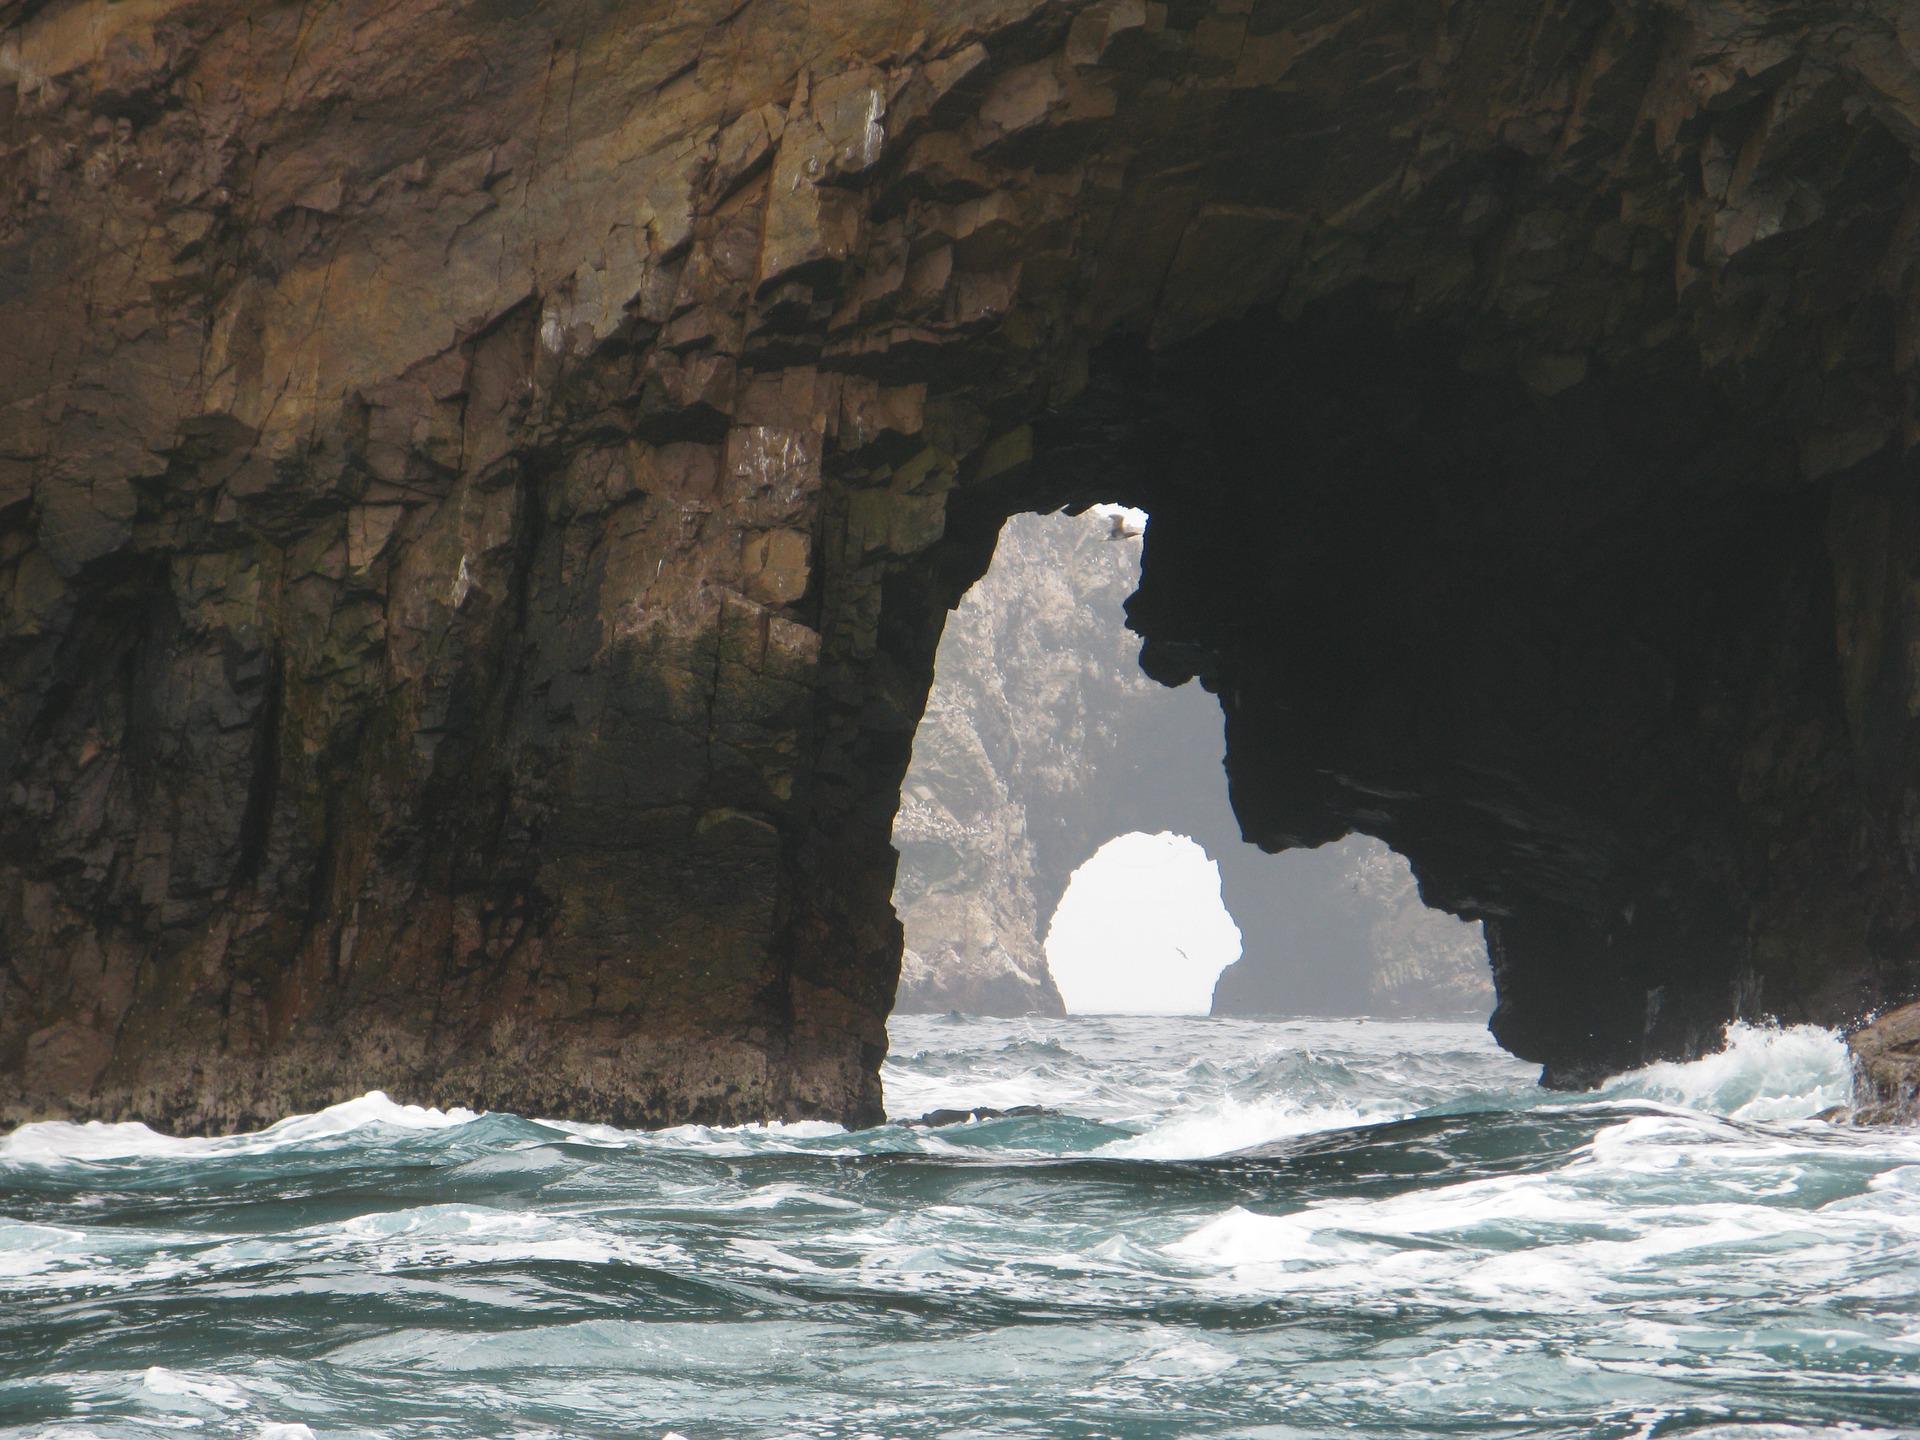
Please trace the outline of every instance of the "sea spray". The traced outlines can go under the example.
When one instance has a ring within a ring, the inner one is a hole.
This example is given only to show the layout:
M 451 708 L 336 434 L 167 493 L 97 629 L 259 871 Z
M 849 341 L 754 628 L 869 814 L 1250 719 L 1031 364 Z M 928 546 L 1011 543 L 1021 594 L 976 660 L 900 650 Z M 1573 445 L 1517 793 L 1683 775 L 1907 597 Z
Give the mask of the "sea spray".
M 161 1134 L 138 1122 L 42 1122 L 23 1125 L 0 1137 L 0 1162 L 74 1163 L 141 1158 L 174 1159 L 262 1154 L 278 1149 L 309 1145 L 381 1126 L 402 1130 L 433 1130 L 469 1124 L 479 1117 L 464 1107 L 445 1110 L 393 1102 L 384 1092 L 377 1090 L 310 1114 L 288 1117 L 260 1131 L 213 1137 L 180 1137 Z
M 1758 1121 L 1808 1119 L 1849 1100 L 1851 1092 L 1851 1062 L 1844 1039 L 1834 1031 L 1816 1026 L 1760 1026 L 1735 1021 L 1727 1027 L 1721 1050 L 1691 1062 L 1660 1062 L 1614 1077 L 1600 1089 L 1604 1096 L 1661 1101 L 1736 1119 Z

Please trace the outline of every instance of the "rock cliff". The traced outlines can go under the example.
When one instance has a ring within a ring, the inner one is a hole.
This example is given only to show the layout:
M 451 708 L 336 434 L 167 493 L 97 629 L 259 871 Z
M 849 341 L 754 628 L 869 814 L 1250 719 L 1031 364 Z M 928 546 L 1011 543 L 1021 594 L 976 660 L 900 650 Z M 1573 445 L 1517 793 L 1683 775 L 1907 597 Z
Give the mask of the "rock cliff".
M 1092 514 L 1080 517 L 1015 515 L 999 533 L 992 566 L 949 619 L 942 634 L 929 704 L 916 738 L 893 836 L 902 858 L 894 895 L 908 946 L 897 1005 L 909 1009 L 965 1009 L 983 1013 L 1062 1012 L 1043 949 L 1047 928 L 1073 870 L 1112 836 L 1108 790 L 1134 785 L 1138 777 L 1122 757 L 1129 734 L 1142 726 L 1175 731 L 1172 763 L 1193 766 L 1224 811 L 1217 705 L 1195 689 L 1173 692 L 1150 681 L 1138 666 L 1139 637 L 1125 630 L 1123 604 L 1138 583 L 1141 539 Z M 955 825 L 944 818 L 978 804 L 995 818 L 987 824 Z M 975 779 L 947 757 L 977 754 L 988 772 Z
M 1502 1041 L 1562 1083 L 1711 1043 L 1730 1014 L 1835 1020 L 1916 992 L 1920 931 L 1915 462 L 1920 336 L 1920 33 L 1904 0 L 1782 7 L 1743 0 L 1323 4 L 1315 0 L 919 0 L 437 3 L 0 2 L 0 701 L 0 1116 L 133 1115 L 180 1128 L 250 1123 L 381 1085 L 406 1098 L 643 1122 L 812 1115 L 872 1119 L 900 948 L 889 833 L 941 626 L 1011 513 L 1119 499 L 1155 517 L 1131 619 L 1156 679 L 1198 677 L 1221 701 L 1233 805 L 1249 837 L 1268 850 L 1376 833 L 1410 858 L 1428 899 L 1487 925 Z
M 1076 811 L 1095 808 L 1089 790 L 1128 781 L 1111 766 L 1113 737 L 1128 728 L 1138 703 L 1165 705 L 1177 696 L 1143 676 L 1137 662 L 1139 640 L 1124 629 L 1122 606 L 1138 582 L 1139 536 L 1114 537 L 1102 518 L 1023 515 L 1011 518 L 998 535 L 993 565 L 946 621 L 937 654 L 934 685 L 916 736 L 893 832 L 901 860 L 893 899 L 906 935 L 898 1008 L 1000 1014 L 1064 1011 L 1043 951 L 1047 927 L 1071 869 L 1112 835 L 1091 838 Z M 1217 752 L 1218 708 L 1201 696 L 1202 708 Z M 1214 788 L 1225 796 L 1215 754 Z
M 897 1008 L 1007 1014 L 1061 1011 L 1042 948 L 1047 926 L 1075 870 L 1119 833 L 1170 829 L 1196 839 L 1222 869 L 1222 896 L 1242 933 L 1246 957 L 1221 978 L 1214 1013 L 1484 1014 L 1493 1001 L 1479 929 L 1422 906 L 1408 865 L 1376 841 L 1360 838 L 1276 857 L 1246 846 L 1227 800 L 1219 705 L 1197 685 L 1168 690 L 1145 678 L 1138 665 L 1139 638 L 1124 626 L 1124 604 L 1138 584 L 1143 538 L 1091 513 L 1082 517 L 1018 515 L 1003 525 L 991 567 L 947 621 L 893 832 L 901 860 L 894 898 L 907 938 Z
M 1260 922 L 1241 959 L 1222 972 L 1213 992 L 1213 1015 L 1364 1015 L 1415 1018 L 1486 1016 L 1495 999 L 1481 928 L 1424 905 L 1409 863 L 1375 838 L 1354 836 L 1318 848 L 1265 857 L 1269 878 L 1254 912 Z

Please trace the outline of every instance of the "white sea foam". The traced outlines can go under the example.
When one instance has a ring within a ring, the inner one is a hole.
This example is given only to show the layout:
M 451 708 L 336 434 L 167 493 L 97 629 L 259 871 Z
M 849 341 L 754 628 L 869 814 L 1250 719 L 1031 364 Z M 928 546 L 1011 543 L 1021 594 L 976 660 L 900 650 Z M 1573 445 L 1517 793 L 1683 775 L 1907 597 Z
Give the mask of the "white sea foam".
M 209 1404 L 224 1410 L 244 1409 L 251 1403 L 238 1386 L 220 1376 L 198 1376 L 174 1371 L 162 1366 L 151 1366 L 142 1375 L 141 1388 L 163 1408 L 174 1408 L 182 1402 L 190 1406 L 195 1402 Z
M 1836 1031 L 1808 1025 L 1760 1026 L 1737 1022 L 1728 1026 L 1722 1050 L 1692 1062 L 1660 1062 L 1615 1077 L 1602 1088 L 1604 1096 L 1661 1101 L 1739 1120 L 1760 1122 L 1807 1119 L 1848 1101 L 1851 1089 L 1851 1065 L 1845 1041 Z
M 888 1114 L 896 1119 L 909 1120 L 939 1109 L 970 1109 L 981 1107 L 1005 1110 L 1028 1104 L 1097 1118 L 1106 1107 L 1096 1072 L 1079 1066 L 1053 1066 L 1020 1056 L 1010 1056 L 1005 1050 L 989 1058 L 991 1065 L 949 1073 L 923 1072 L 898 1063 L 890 1064 L 884 1074 Z
M 397 1103 L 380 1090 L 314 1112 L 287 1117 L 261 1130 L 213 1137 L 170 1136 L 137 1122 L 29 1122 L 0 1137 L 0 1164 L 57 1165 L 139 1159 L 186 1160 L 255 1155 L 344 1138 L 377 1127 L 413 1132 L 446 1130 L 475 1122 L 483 1113 L 462 1107 L 437 1108 Z M 786 1146 L 817 1148 L 817 1142 L 849 1134 L 844 1126 L 826 1121 L 769 1122 L 728 1127 L 691 1125 L 648 1131 L 587 1122 L 542 1120 L 535 1122 L 579 1142 L 610 1148 L 691 1148 L 713 1153 L 743 1155 Z M 472 1162 L 474 1174 L 551 1168 L 566 1163 L 530 1147 L 522 1154 L 497 1153 Z
M 1833 1036 L 1735 1027 L 1724 1054 L 1621 1076 L 1595 1095 L 1548 1095 L 1472 1026 L 1155 1020 L 984 1021 L 907 1017 L 887 1072 L 893 1101 L 1042 1103 L 1079 1094 L 1062 1115 L 933 1131 L 894 1126 L 850 1136 L 833 1126 L 687 1127 L 663 1134 L 527 1122 L 359 1102 L 226 1141 L 178 1141 L 133 1127 L 35 1127 L 0 1149 L 0 1176 L 15 1197 L 0 1225 L 0 1440 L 85 1434 L 152 1440 L 187 1429 L 251 1440 L 420 1432 L 676 1436 L 717 1426 L 775 1434 L 1118 1433 L 1135 1414 L 1221 1434 L 1597 1433 L 1765 1440 L 1896 1430 L 1920 1393 L 1920 1131 L 1867 1130 L 1809 1120 L 1845 1078 Z M 1337 1132 L 1217 1167 L 1110 1158 L 1205 1156 L 1326 1128 Z M 1342 1127 L 1422 1111 L 1430 1118 L 1356 1136 Z
M 1154 1159 L 1196 1159 L 1222 1155 L 1301 1135 L 1349 1127 L 1395 1116 L 1391 1109 L 1368 1113 L 1349 1105 L 1304 1105 L 1286 1097 L 1244 1100 L 1228 1095 L 1179 1111 L 1140 1135 L 1106 1144 L 1098 1153 L 1119 1157 Z
M 442 1109 L 393 1102 L 383 1091 L 374 1090 L 358 1098 L 331 1106 L 310 1115 L 290 1117 L 259 1133 L 262 1139 L 271 1137 L 279 1141 L 304 1141 L 344 1134 L 375 1124 L 411 1130 L 438 1130 L 468 1124 L 479 1118 L 478 1112 L 461 1107 Z
M 1882 1218 L 1711 1199 L 1711 1191 L 1689 1204 L 1658 1203 L 1599 1161 L 1554 1174 L 1468 1181 L 1381 1200 L 1328 1200 L 1293 1213 L 1267 1216 L 1236 1206 L 1165 1248 L 1170 1257 L 1213 1271 L 1224 1288 L 1240 1292 L 1344 1295 L 1365 1306 L 1396 1298 L 1448 1309 L 1498 1309 L 1543 1314 L 1593 1313 L 1636 1303 L 1651 1310 L 1690 1314 L 1698 1307 L 1689 1283 L 1712 1287 L 1726 1268 L 1739 1272 L 1766 1263 L 1773 1284 L 1790 1293 L 1797 1276 L 1813 1279 L 1845 1268 L 1852 1255 L 1886 1243 Z
M 1122 1376 L 1176 1381 L 1197 1376 L 1212 1376 L 1239 1364 L 1238 1357 L 1206 1341 L 1186 1339 L 1176 1341 L 1142 1355 L 1120 1367 L 1117 1373 Z
M 432 1130 L 472 1123 L 479 1115 L 464 1108 L 438 1109 L 394 1102 L 383 1092 L 377 1090 L 316 1112 L 288 1117 L 262 1130 L 215 1137 L 182 1137 L 165 1135 L 137 1122 L 32 1122 L 0 1137 L 0 1162 L 42 1165 L 143 1158 L 163 1159 L 255 1154 L 344 1136 L 377 1124 L 407 1130 Z
M 385 1270 L 422 1263 L 495 1265 L 512 1262 L 653 1263 L 662 1257 L 662 1249 L 639 1237 L 621 1233 L 565 1213 L 533 1213 L 450 1203 L 370 1214 L 305 1232 L 324 1253 L 350 1255 L 359 1263 Z
M 1708 1291 L 1725 1271 L 1767 1266 L 1771 1284 L 1787 1294 L 1880 1252 L 1893 1236 L 1920 1235 L 1920 1187 L 1909 1189 L 1907 1155 L 1920 1159 L 1920 1135 L 1860 1134 L 1805 1122 L 1847 1094 L 1845 1045 L 1831 1031 L 1733 1026 L 1722 1051 L 1694 1062 L 1658 1064 L 1613 1079 L 1597 1096 L 1556 1103 L 1600 1120 L 1589 1142 L 1555 1170 L 1456 1181 L 1378 1197 L 1325 1199 L 1281 1215 L 1234 1207 L 1164 1247 L 1170 1258 L 1200 1267 L 1233 1291 L 1347 1293 L 1363 1305 L 1396 1295 L 1443 1307 L 1498 1307 L 1542 1313 L 1604 1311 L 1630 1302 L 1688 1311 L 1687 1275 Z M 1830 1172 L 1836 1147 L 1870 1156 L 1881 1173 L 1862 1179 L 1864 1192 L 1809 1204 L 1802 1189 Z
M 845 1126 L 823 1121 L 772 1122 L 727 1126 L 688 1125 L 645 1131 L 589 1122 L 545 1119 L 536 1122 L 585 1143 L 606 1148 L 692 1148 L 711 1155 L 745 1155 L 796 1144 L 809 1149 L 818 1149 L 810 1143 L 849 1134 Z
M 786 1207 L 857 1211 L 862 1208 L 858 1203 L 794 1184 L 778 1183 L 756 1189 L 733 1201 L 723 1201 L 707 1207 L 721 1211 L 736 1210 L 768 1210 Z

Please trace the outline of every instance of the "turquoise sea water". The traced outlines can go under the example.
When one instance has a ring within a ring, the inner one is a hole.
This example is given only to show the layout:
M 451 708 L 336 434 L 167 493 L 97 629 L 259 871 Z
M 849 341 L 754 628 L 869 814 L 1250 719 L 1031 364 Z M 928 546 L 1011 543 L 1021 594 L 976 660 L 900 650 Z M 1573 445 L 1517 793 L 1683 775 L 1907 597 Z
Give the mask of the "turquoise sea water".
M 1920 1132 L 1858 1132 L 1810 1118 L 1845 1095 L 1844 1048 L 1826 1032 L 1737 1030 L 1723 1055 L 1623 1076 L 1595 1096 L 1547 1096 L 1474 1025 L 1129 1018 L 1011 1021 L 910 1017 L 895 1021 L 887 1101 L 902 1118 L 942 1106 L 1045 1104 L 1048 1116 L 850 1134 L 826 1125 L 641 1133 L 502 1115 L 412 1110 L 375 1095 L 243 1137 L 177 1141 L 136 1126 L 33 1125 L 0 1139 L 0 1436 L 665 1437 L 1744 1437 L 1920 1435 Z

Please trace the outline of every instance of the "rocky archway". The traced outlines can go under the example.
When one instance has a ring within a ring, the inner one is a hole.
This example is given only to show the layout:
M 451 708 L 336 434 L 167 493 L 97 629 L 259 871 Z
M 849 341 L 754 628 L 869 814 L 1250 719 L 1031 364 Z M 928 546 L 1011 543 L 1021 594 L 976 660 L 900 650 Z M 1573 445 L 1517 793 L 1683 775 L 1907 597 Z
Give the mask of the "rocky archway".
M 1172 690 L 1148 679 L 1139 669 L 1140 638 L 1125 628 L 1123 608 L 1138 584 L 1144 538 L 1129 518 L 1095 512 L 1076 516 L 1016 515 L 1000 531 L 991 567 L 947 621 L 893 831 L 901 859 L 893 895 L 907 943 L 896 1008 L 1012 1015 L 1063 1011 L 1042 945 L 1073 877 L 1107 842 L 1132 832 L 1169 830 L 1193 840 L 1218 871 L 1225 909 L 1241 931 L 1245 957 L 1222 979 L 1215 1013 L 1484 1014 L 1489 1005 L 1486 953 L 1475 928 L 1425 910 L 1399 857 L 1361 837 L 1277 859 L 1245 844 L 1225 791 L 1221 707 L 1196 684 Z
M 0 559 L 7 598 L 0 693 L 0 1118 L 79 1112 L 202 1127 L 258 1120 L 382 1083 L 407 1097 L 639 1121 L 878 1113 L 877 1067 L 898 959 L 888 828 L 940 626 L 1010 512 L 1118 497 L 1156 521 L 1134 619 L 1157 677 L 1200 676 L 1222 699 L 1235 811 L 1264 847 L 1376 832 L 1412 858 L 1429 898 L 1488 922 L 1503 1041 L 1562 1080 L 1701 1045 L 1731 1013 L 1836 1019 L 1915 987 L 1913 375 L 1920 84 L 1906 9 L 1646 3 L 1328 7 L 1292 3 L 780 4 L 267 7 L 212 0 L 106 7 L 55 1 L 0 10 L 6 113 L 0 302 L 17 344 L 0 357 Z

